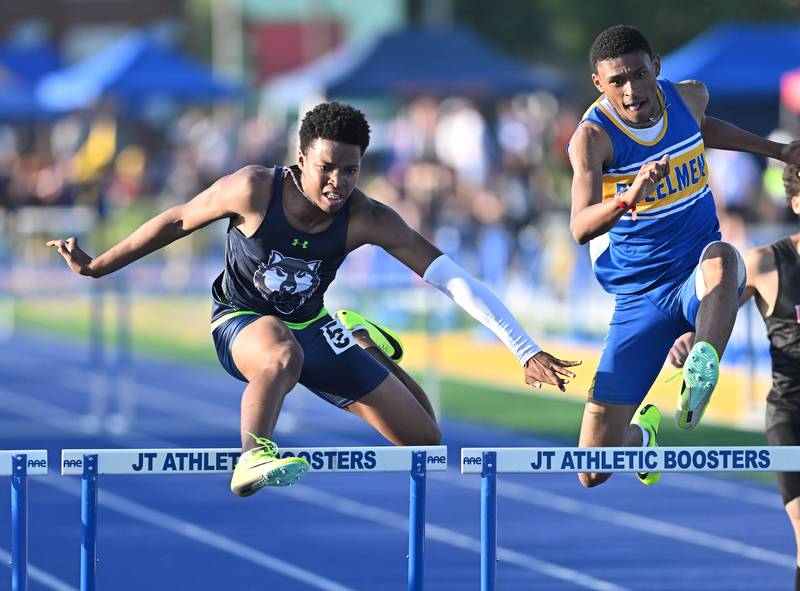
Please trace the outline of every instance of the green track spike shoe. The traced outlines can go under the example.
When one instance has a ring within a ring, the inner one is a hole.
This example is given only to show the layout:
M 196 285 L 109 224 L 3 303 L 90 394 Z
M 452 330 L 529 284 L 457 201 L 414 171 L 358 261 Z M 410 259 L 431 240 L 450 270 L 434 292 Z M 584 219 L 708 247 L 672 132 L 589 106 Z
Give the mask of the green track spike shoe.
M 661 420 L 661 414 L 657 407 L 651 404 L 647 404 L 640 409 L 634 421 L 649 433 L 648 449 L 657 447 L 657 435 Z M 656 485 L 659 481 L 662 474 L 656 473 L 638 472 L 637 477 L 644 485 Z
M 257 437 L 251 434 L 260 446 L 242 454 L 234 470 L 230 486 L 233 493 L 238 496 L 243 497 L 250 496 L 265 486 L 289 486 L 298 480 L 309 468 L 308 462 L 304 458 L 294 457 L 278 458 L 278 446 L 269 439 Z
M 683 368 L 683 385 L 678 397 L 678 407 L 675 414 L 674 420 L 677 427 L 686 430 L 694 429 L 700 423 L 719 377 L 719 359 L 716 351 L 713 346 L 704 341 L 698 341 L 690 351 Z
M 402 360 L 404 352 L 402 342 L 396 333 L 387 327 L 380 325 L 369 320 L 362 315 L 351 310 L 342 309 L 336 312 L 336 316 L 348 330 L 352 331 L 361 330 L 366 330 L 372 340 L 389 358 L 398 363 Z

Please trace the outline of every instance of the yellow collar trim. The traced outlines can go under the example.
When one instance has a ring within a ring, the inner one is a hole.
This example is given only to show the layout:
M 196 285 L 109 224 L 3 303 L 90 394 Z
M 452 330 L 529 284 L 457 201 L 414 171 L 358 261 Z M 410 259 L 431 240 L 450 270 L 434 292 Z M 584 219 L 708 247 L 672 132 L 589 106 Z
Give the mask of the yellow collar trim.
M 596 107 L 602 111 L 611 121 L 617 127 L 631 139 L 640 145 L 649 146 L 653 146 L 662 140 L 666 132 L 668 125 L 668 112 L 664 105 L 664 100 L 661 88 L 659 85 L 657 96 L 663 115 L 663 124 L 662 129 L 658 136 L 652 141 L 648 142 L 639 138 L 631 132 L 629 128 L 620 121 L 618 117 L 608 111 L 598 99 Z

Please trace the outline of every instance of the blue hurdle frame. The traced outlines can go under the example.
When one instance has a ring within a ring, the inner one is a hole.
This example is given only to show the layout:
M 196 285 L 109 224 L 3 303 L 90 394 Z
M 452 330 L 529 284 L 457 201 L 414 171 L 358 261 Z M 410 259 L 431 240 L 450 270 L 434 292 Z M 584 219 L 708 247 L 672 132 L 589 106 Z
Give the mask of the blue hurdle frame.
M 25 591 L 27 587 L 28 563 L 28 494 L 27 490 L 28 476 L 47 473 L 47 450 L 42 450 L 2 450 L 2 457 L 10 462 L 2 466 L 1 475 L 10 476 L 11 525 L 11 591 Z
M 27 535 L 28 523 L 27 488 L 27 454 L 15 454 L 12 459 L 11 494 L 11 562 L 12 569 L 11 584 L 12 591 L 25 591 L 27 583 L 28 539 Z
M 83 470 L 81 484 L 81 521 L 82 525 L 81 546 L 80 585 L 81 591 L 95 591 L 96 585 L 96 556 L 97 534 L 97 509 L 98 475 L 97 468 L 98 458 L 97 454 L 83 455 Z
M 795 472 L 800 470 L 800 446 L 702 446 L 698 447 L 659 447 L 655 448 L 625 447 L 570 448 L 564 447 L 532 448 L 500 448 L 493 450 L 477 448 L 462 448 L 461 467 L 462 473 L 481 473 L 481 513 L 480 517 L 481 539 L 481 591 L 495 591 L 497 556 L 497 489 L 498 459 L 501 473 L 547 473 L 562 472 L 577 473 L 590 471 L 607 472 L 757 472 Z M 530 452 L 540 452 L 544 450 L 548 452 L 546 459 L 531 464 Z M 582 456 L 593 453 L 595 466 L 581 465 Z
M 496 528 L 497 518 L 496 514 L 497 508 L 496 483 L 496 451 L 484 451 L 482 455 L 481 484 L 481 566 L 480 570 L 481 582 L 481 591 L 494 591 L 496 574 L 496 545 L 497 537 Z
M 424 578 L 424 558 L 426 483 L 427 452 L 423 451 L 418 451 L 412 453 L 412 463 L 410 481 L 409 508 L 408 571 L 408 591 L 422 591 Z
M 423 591 L 424 575 L 425 510 L 427 469 L 427 451 L 414 451 L 412 455 L 412 464 L 410 472 L 408 560 L 408 591 Z M 83 461 L 81 503 L 82 536 L 80 578 L 80 591 L 96 591 L 96 582 L 97 508 L 98 484 L 98 454 L 84 454 Z

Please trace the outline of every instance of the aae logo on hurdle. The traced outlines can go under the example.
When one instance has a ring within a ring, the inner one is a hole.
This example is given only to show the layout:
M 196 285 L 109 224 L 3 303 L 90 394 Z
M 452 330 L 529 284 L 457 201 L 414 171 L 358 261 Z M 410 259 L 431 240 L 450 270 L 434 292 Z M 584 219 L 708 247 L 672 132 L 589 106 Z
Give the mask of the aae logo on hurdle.
M 12 459 L 16 456 L 26 455 L 26 471 L 28 475 L 46 475 L 48 472 L 48 463 L 46 450 L 26 450 L 6 451 L 0 451 L 0 476 L 11 476 L 14 472 Z
M 65 475 L 81 475 L 84 468 L 84 456 L 97 455 L 97 474 L 185 474 L 224 473 L 233 472 L 240 455 L 239 448 L 224 449 L 110 449 L 62 450 L 61 473 Z M 371 447 L 286 448 L 279 449 L 279 457 L 297 456 L 307 460 L 311 472 L 362 472 L 405 471 L 411 469 L 413 451 L 427 451 L 427 470 L 445 470 L 447 463 L 446 447 L 441 446 L 399 447 L 377 446 Z
M 481 473 L 484 469 L 483 452 L 496 452 L 496 466 L 492 466 L 497 473 L 605 472 L 636 472 L 765 471 L 795 471 L 800 469 L 800 447 L 789 446 L 779 447 L 726 446 L 720 447 L 605 448 L 462 448 L 461 473 Z

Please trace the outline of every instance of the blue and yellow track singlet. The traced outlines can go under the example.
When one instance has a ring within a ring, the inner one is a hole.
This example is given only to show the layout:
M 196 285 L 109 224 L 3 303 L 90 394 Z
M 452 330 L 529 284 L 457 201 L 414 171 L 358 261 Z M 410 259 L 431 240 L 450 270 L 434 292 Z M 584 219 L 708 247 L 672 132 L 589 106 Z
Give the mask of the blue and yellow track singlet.
M 629 127 L 617 115 L 607 98 L 601 97 L 586 113 L 582 121 L 590 121 L 600 126 L 610 137 L 613 148 L 613 161 L 603 171 L 602 201 L 610 200 L 632 184 L 643 164 L 670 155 L 669 172 L 653 192 L 637 204 L 638 219 L 634 222 L 630 213 L 626 213 L 608 233 L 592 240 L 590 246 L 595 274 L 605 290 L 614 294 L 636 294 L 689 274 L 697 264 L 703 248 L 709 243 L 720 239 L 719 224 L 712 194 L 708 185 L 709 174 L 702 135 L 694 118 L 673 84 L 666 80 L 659 80 L 659 99 L 664 107 L 664 116 L 655 126 L 642 130 Z

